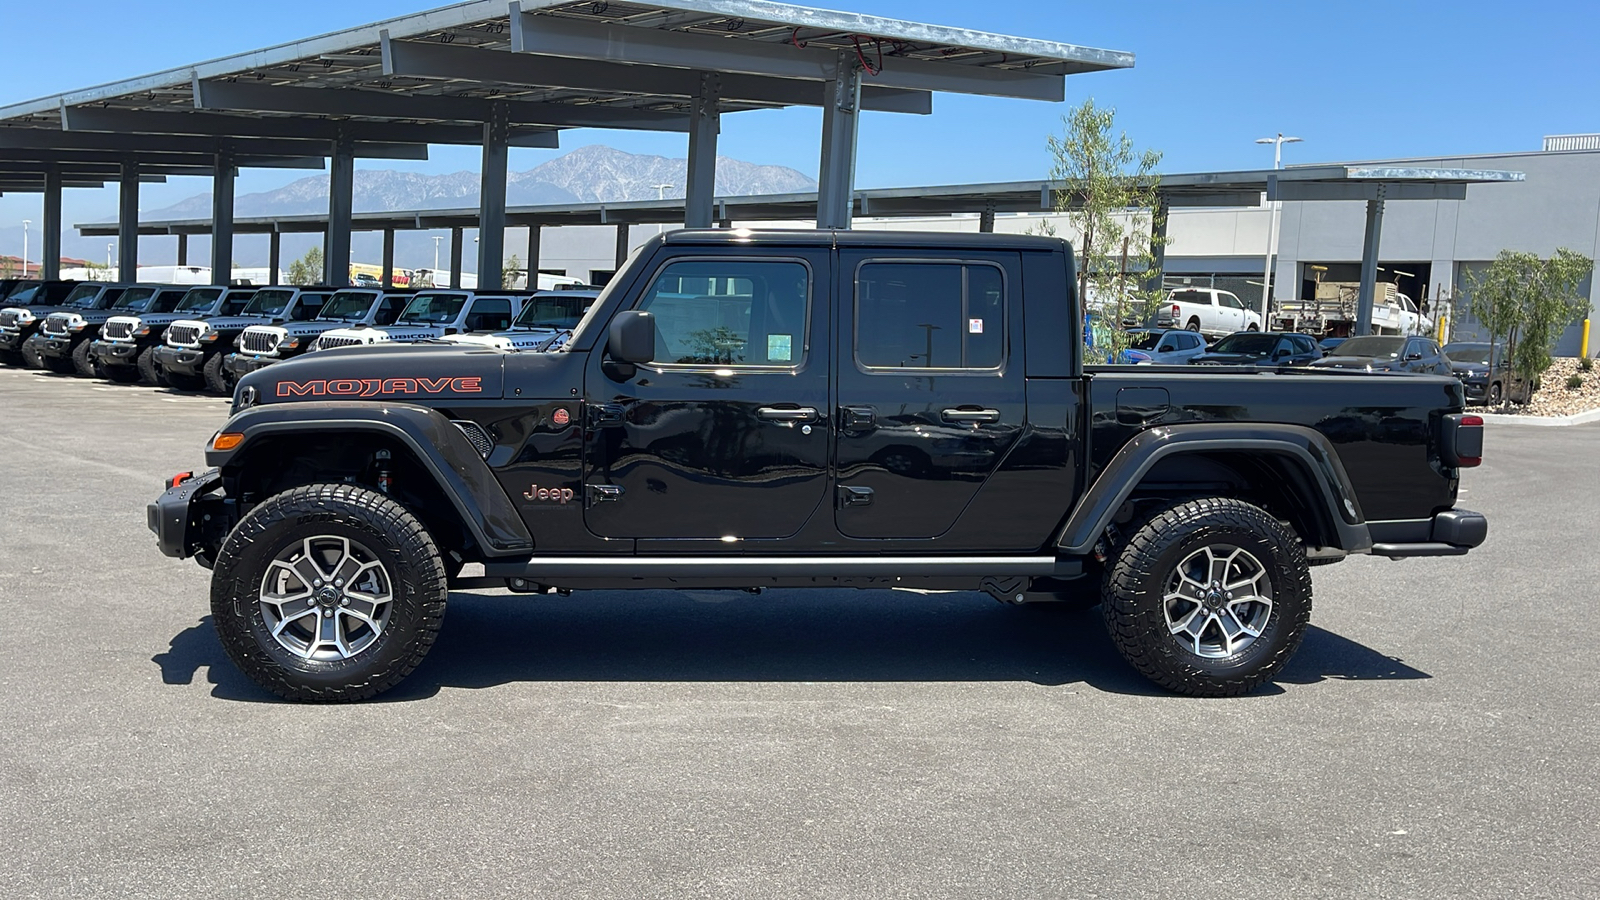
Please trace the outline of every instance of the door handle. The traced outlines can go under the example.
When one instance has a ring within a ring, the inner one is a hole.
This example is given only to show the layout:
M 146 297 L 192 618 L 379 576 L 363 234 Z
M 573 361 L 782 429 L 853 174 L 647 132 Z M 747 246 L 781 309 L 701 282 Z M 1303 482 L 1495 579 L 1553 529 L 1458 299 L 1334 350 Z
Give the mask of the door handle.
M 784 422 L 815 422 L 818 417 L 817 409 L 810 407 L 762 407 L 757 411 L 760 417 L 771 421 Z
M 961 424 L 995 423 L 1000 421 L 1001 417 L 1000 411 L 993 409 L 982 409 L 953 408 L 943 410 L 941 416 L 946 423 Z
M 876 408 L 869 406 L 846 406 L 841 408 L 841 428 L 846 431 L 866 431 L 876 427 Z

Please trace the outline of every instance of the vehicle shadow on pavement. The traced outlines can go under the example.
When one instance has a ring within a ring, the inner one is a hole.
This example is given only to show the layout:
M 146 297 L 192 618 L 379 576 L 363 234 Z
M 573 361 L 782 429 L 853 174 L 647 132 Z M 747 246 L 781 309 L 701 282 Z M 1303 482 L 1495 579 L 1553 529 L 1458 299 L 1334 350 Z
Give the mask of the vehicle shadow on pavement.
M 579 593 L 570 597 L 453 595 L 438 642 L 420 667 L 378 702 L 427 699 L 445 688 L 483 688 L 528 681 L 665 682 L 903 682 L 1022 681 L 1051 686 L 1081 683 L 1111 693 L 1168 697 L 1129 668 L 1108 640 L 1098 610 L 1002 606 L 979 594 L 910 595 L 884 591 L 774 591 L 758 597 L 735 593 Z M 1312 625 L 1297 656 L 1278 679 L 1281 683 L 1310 684 L 1325 680 L 1384 680 L 1429 678 L 1427 674 L 1361 644 Z M 208 617 L 175 637 L 169 650 L 153 658 L 167 684 L 188 684 L 205 668 L 216 698 L 266 702 L 276 699 L 241 675 L 225 656 Z M 1282 694 L 1282 687 L 1269 685 L 1256 696 Z

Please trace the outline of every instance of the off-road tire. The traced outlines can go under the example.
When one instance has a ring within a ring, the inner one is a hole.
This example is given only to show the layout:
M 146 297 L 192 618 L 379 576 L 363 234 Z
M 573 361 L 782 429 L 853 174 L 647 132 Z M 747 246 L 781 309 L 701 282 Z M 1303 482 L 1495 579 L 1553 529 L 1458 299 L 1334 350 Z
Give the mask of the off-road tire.
M 1274 677 L 1298 649 L 1309 622 L 1312 603 L 1311 579 L 1302 545 L 1291 529 L 1258 507 L 1232 498 L 1208 498 L 1179 503 L 1160 510 L 1135 529 L 1107 571 L 1102 594 L 1106 626 L 1119 652 L 1138 672 L 1165 689 L 1193 696 L 1218 697 L 1245 694 Z M 1167 580 L 1182 561 L 1197 550 L 1217 543 L 1242 548 L 1259 560 L 1272 586 L 1272 610 L 1258 637 L 1233 656 L 1212 659 L 1194 653 L 1174 636 L 1164 613 Z
M 156 348 L 152 346 L 146 348 L 138 354 L 135 367 L 139 375 L 139 380 L 143 384 L 155 387 L 164 387 L 169 385 L 169 381 L 165 372 L 155 363 L 154 354 Z
M 211 392 L 221 396 L 231 396 L 233 391 L 232 375 L 224 368 L 226 358 L 225 354 L 220 352 L 212 355 L 206 362 L 203 367 L 205 387 Z
M 74 370 L 80 377 L 91 378 L 103 377 L 100 365 L 91 355 L 91 342 L 86 339 L 80 341 L 72 350 L 70 357 Z
M 212 579 L 211 608 L 219 638 L 230 659 L 253 681 L 275 694 L 295 701 L 334 702 L 369 699 L 396 685 L 419 665 L 437 638 L 447 602 L 446 572 L 439 550 L 421 522 L 397 502 L 372 490 L 350 484 L 315 484 L 283 492 L 256 506 L 229 535 L 217 558 Z M 372 645 L 348 658 L 335 661 L 310 660 L 290 652 L 273 637 L 260 601 L 260 589 L 275 556 L 296 543 L 326 534 L 361 542 L 381 562 L 394 593 L 388 623 Z
M 25 345 L 19 350 L 19 354 L 22 358 L 22 367 L 30 369 L 41 369 L 46 368 L 43 359 L 36 350 L 28 347 Z

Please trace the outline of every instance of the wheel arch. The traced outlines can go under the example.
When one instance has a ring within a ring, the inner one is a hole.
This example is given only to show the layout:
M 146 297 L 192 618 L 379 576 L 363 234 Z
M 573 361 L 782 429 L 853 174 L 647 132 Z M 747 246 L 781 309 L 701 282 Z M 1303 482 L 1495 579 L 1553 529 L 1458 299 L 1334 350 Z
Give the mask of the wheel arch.
M 1056 548 L 1065 555 L 1088 555 L 1129 502 L 1149 498 L 1226 494 L 1255 502 L 1290 522 L 1308 545 L 1332 547 L 1347 553 L 1367 552 L 1373 544 L 1350 481 L 1328 439 L 1312 429 L 1291 425 L 1202 423 L 1149 429 L 1135 436 L 1116 454 L 1090 486 L 1058 532 Z
M 237 415 L 222 431 L 244 436 L 236 447 L 227 451 L 207 450 L 207 461 L 236 484 L 241 497 L 267 490 L 282 490 L 311 483 L 361 478 L 363 461 L 372 459 L 378 450 L 389 450 L 398 479 L 396 494 L 408 498 L 429 527 L 454 537 L 452 550 L 470 546 L 486 558 L 525 555 L 533 550 L 532 536 L 490 468 L 459 429 L 436 410 L 407 404 L 349 402 L 280 404 L 254 408 Z

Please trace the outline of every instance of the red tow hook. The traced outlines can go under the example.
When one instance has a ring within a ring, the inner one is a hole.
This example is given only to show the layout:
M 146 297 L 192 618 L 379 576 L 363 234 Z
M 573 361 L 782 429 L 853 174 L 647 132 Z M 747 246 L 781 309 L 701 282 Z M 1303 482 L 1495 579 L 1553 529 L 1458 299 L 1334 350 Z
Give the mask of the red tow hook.
M 169 489 L 173 488 L 186 481 L 191 479 L 194 474 L 190 471 L 184 471 L 176 474 L 167 480 L 166 487 Z

